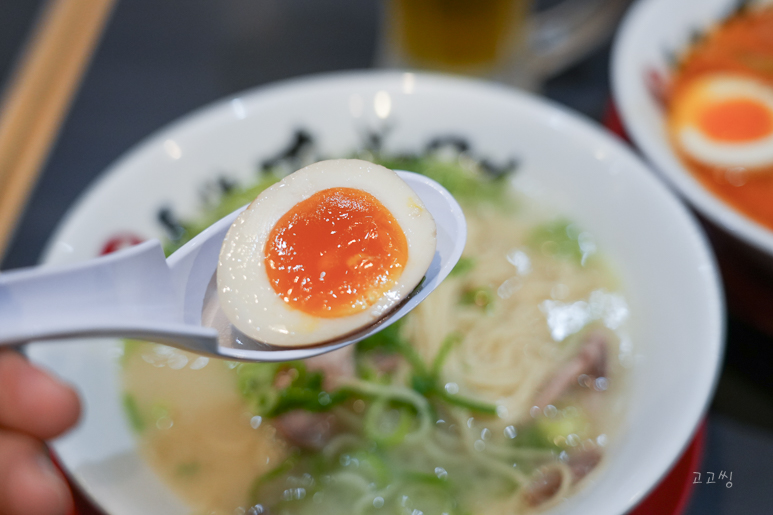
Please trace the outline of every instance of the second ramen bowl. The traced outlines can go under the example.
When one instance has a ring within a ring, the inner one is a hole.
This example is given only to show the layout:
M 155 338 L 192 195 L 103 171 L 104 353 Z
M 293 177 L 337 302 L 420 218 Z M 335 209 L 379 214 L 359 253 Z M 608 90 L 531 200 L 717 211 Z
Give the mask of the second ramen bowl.
M 700 36 L 713 28 L 735 12 L 744 3 L 754 6 L 771 3 L 767 1 L 740 2 L 736 0 L 684 0 L 676 3 L 666 0 L 640 0 L 631 8 L 622 24 L 615 41 L 612 60 L 612 81 L 614 100 L 628 135 L 669 184 L 714 226 L 721 230 L 715 233 L 721 245 L 728 245 L 735 251 L 740 250 L 769 273 L 773 273 L 773 230 L 756 221 L 711 193 L 681 161 L 669 140 L 663 93 L 673 75 L 677 61 Z

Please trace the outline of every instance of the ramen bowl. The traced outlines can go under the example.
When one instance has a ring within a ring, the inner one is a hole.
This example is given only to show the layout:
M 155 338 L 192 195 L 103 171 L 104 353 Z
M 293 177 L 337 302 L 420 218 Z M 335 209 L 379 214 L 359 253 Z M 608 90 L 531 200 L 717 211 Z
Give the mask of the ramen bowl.
M 620 515 L 635 506 L 661 478 L 688 443 L 712 394 L 721 358 L 724 315 L 716 267 L 704 237 L 688 212 L 625 145 L 592 123 L 554 104 L 504 87 L 470 80 L 424 74 L 375 72 L 337 74 L 294 80 L 237 95 L 195 112 L 146 139 L 111 166 L 71 209 L 50 241 L 44 260 L 48 264 L 76 262 L 145 238 L 168 236 L 177 220 L 195 217 L 204 201 L 225 184 L 254 180 L 256 169 L 282 162 L 291 170 L 311 152 L 320 157 L 346 156 L 357 150 L 378 148 L 396 155 L 414 152 L 438 140 L 464 142 L 470 151 L 496 169 L 517 164 L 510 186 L 525 196 L 569 218 L 591 234 L 618 274 L 630 311 L 625 349 L 625 405 L 617 433 L 610 437 L 606 457 L 581 490 L 549 512 Z M 191 511 L 161 482 L 142 458 L 122 403 L 121 360 L 123 345 L 114 339 L 31 344 L 29 354 L 34 361 L 75 384 L 84 399 L 84 417 L 73 431 L 53 442 L 53 448 L 71 477 L 95 503 L 110 514 L 183 514 Z
M 735 12 L 744 2 L 733 0 L 690 0 L 676 3 L 660 0 L 641 0 L 631 8 L 620 27 L 614 45 L 612 61 L 612 81 L 614 100 L 626 130 L 632 140 L 663 178 L 704 217 L 722 231 L 716 234 L 724 241 L 730 234 L 730 245 L 762 265 L 766 270 L 773 270 L 773 230 L 733 207 L 708 190 L 685 165 L 672 146 L 669 138 L 663 94 L 672 75 L 676 61 L 700 35 L 711 29 Z M 769 2 L 747 2 L 750 6 Z

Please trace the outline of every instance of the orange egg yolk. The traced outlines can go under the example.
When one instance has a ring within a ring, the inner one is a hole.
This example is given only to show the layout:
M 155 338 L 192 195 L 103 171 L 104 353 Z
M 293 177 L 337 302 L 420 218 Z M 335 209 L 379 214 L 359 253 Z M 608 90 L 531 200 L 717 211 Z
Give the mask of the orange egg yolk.
M 753 141 L 767 136 L 773 132 L 773 116 L 769 108 L 759 102 L 749 99 L 735 99 L 711 104 L 703 111 L 699 121 L 700 127 L 705 134 L 715 140 L 736 143 Z
M 408 257 L 408 246 L 405 234 L 390 212 L 371 194 L 353 188 L 330 188 L 316 193 L 307 199 L 298 203 L 281 218 L 272 229 L 265 247 L 265 260 L 267 275 L 272 286 L 284 301 L 292 307 L 313 316 L 331 318 L 351 315 L 363 311 L 376 302 L 393 286 L 402 273 Z

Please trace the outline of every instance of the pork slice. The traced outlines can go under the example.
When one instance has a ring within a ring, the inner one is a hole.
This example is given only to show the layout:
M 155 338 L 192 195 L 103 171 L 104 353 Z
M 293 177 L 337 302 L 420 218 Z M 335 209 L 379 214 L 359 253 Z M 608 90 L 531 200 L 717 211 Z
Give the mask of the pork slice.
M 336 419 L 331 413 L 318 413 L 297 409 L 285 413 L 275 418 L 271 422 L 280 436 L 290 444 L 305 449 L 317 451 L 321 450 L 336 432 Z
M 308 371 L 320 371 L 324 373 L 323 390 L 331 392 L 338 388 L 349 379 L 355 376 L 354 345 L 348 345 L 344 347 L 328 353 L 323 354 L 307 359 L 305 363 Z
M 600 331 L 593 331 L 587 335 L 577 355 L 560 368 L 556 373 L 541 389 L 534 401 L 534 405 L 542 408 L 553 403 L 567 390 L 577 383 L 579 376 L 585 374 L 592 378 L 601 377 L 606 373 L 607 365 L 607 343 L 608 335 Z
M 402 357 L 398 354 L 392 353 L 374 352 L 372 355 L 372 362 L 378 372 L 385 374 L 391 373 L 397 370 L 401 362 Z
M 578 482 L 586 476 L 598 465 L 603 455 L 599 449 L 590 449 L 588 450 L 582 450 L 570 454 L 567 460 L 567 464 L 571 470 L 572 474 L 572 483 L 574 484 Z
M 537 507 L 553 498 L 557 494 L 561 487 L 563 479 L 563 476 L 556 466 L 549 466 L 545 468 L 537 471 L 523 489 L 522 498 L 526 505 L 533 507 Z

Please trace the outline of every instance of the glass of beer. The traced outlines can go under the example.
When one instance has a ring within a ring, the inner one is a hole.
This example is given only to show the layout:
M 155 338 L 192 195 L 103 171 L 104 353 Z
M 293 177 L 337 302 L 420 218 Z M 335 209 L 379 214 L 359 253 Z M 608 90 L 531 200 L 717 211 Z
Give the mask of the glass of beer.
M 559 71 L 585 54 L 611 33 L 631 0 L 565 0 L 544 11 L 532 14 L 532 0 L 385 0 L 385 13 L 377 65 L 384 67 L 412 68 L 473 75 L 501 81 L 534 90 L 544 78 Z

